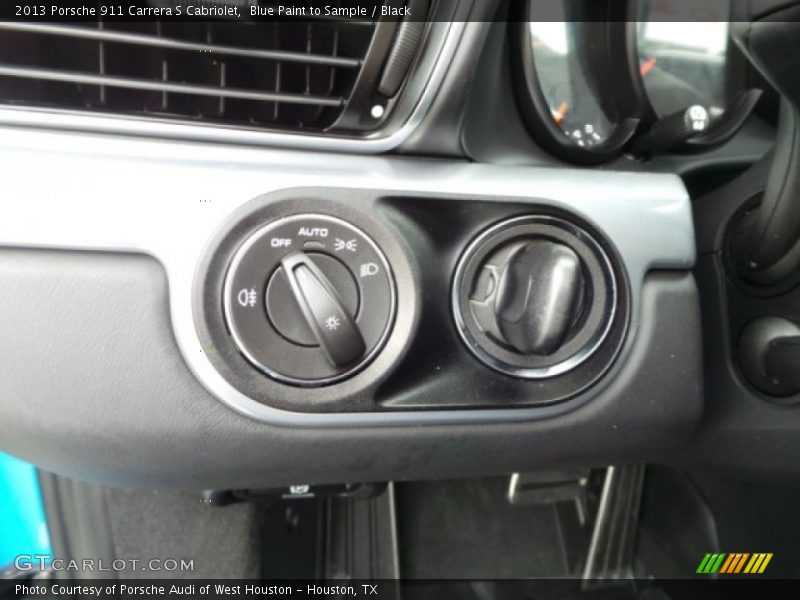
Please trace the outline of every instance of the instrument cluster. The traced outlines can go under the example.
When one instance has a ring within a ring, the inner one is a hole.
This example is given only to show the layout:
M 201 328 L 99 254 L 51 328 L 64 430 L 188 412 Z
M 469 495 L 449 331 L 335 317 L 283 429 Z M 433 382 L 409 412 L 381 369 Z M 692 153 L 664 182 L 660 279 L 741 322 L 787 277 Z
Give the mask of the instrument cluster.
M 537 142 L 559 158 L 582 164 L 602 163 L 624 152 L 643 158 L 658 152 L 706 149 L 724 142 L 737 131 L 758 100 L 759 91 L 746 89 L 744 81 L 745 64 L 732 36 L 730 0 L 665 0 L 622 3 L 611 0 L 527 0 L 517 18 L 516 29 L 512 34 L 517 97 L 526 123 Z

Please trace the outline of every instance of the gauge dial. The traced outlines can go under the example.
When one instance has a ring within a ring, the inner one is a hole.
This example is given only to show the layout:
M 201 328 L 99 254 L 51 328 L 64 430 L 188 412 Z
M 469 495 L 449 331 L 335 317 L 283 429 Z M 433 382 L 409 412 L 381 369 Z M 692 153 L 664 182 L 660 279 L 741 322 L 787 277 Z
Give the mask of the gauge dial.
M 525 123 L 540 146 L 563 159 L 584 164 L 596 164 L 614 157 L 634 133 L 639 122 L 640 88 L 627 42 L 633 30 L 626 20 L 626 5 L 615 0 L 529 0 L 521 4 L 517 33 L 512 39 L 515 46 L 513 56 L 518 68 L 519 77 L 515 79 L 515 89 Z
M 713 121 L 724 113 L 727 104 L 726 65 L 729 35 L 728 21 L 730 9 L 729 0 L 689 0 L 652 2 L 647 0 L 639 5 L 637 32 L 637 45 L 640 73 L 649 101 L 658 118 L 674 114 L 693 105 L 701 105 L 707 109 Z
M 599 98 L 599 91 L 591 75 L 586 72 L 587 66 L 581 54 L 598 52 L 597 42 L 591 42 L 584 37 L 582 23 L 550 21 L 529 23 L 531 51 L 541 90 L 553 121 L 564 135 L 579 147 L 592 147 L 607 141 L 613 128 L 611 121 Z

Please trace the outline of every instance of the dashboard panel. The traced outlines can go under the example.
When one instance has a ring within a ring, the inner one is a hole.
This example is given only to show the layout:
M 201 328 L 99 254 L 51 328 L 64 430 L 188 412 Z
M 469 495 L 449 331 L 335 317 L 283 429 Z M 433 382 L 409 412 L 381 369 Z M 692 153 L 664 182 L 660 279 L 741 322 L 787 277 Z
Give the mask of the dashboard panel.
M 688 200 L 680 180 L 672 175 L 578 172 L 566 175 L 559 169 L 508 167 L 249 149 L 229 149 L 222 165 L 216 146 L 95 136 L 25 131 L 8 129 L 3 160 L 14 167 L 8 185 L 20 202 L 0 220 L 0 236 L 11 250 L 0 278 L 9 291 L 3 308 L 17 315 L 1 326 L 3 387 L 32 411 L 4 402 L 1 438 L 8 449 L 49 469 L 93 480 L 131 485 L 237 487 L 304 480 L 324 482 L 422 477 L 558 463 L 562 460 L 613 460 L 627 453 L 662 453 L 690 433 L 700 413 L 698 306 L 691 269 L 694 250 Z M 366 368 L 346 381 L 312 390 L 275 383 L 244 362 L 230 373 L 226 346 L 211 343 L 194 319 L 199 258 L 211 249 L 224 223 L 250 212 L 252 200 L 268 191 L 279 192 L 281 201 L 267 204 L 274 210 L 321 210 L 297 182 L 343 193 L 342 199 L 327 199 L 381 243 L 397 280 L 398 314 L 384 349 Z M 631 293 L 630 325 L 620 357 L 597 385 L 565 402 L 544 406 L 513 406 L 512 400 L 535 399 L 537 384 L 524 384 L 485 367 L 460 343 L 450 312 L 450 273 L 469 240 L 456 236 L 444 247 L 450 227 L 434 226 L 443 214 L 472 214 L 462 227 L 473 236 L 510 209 L 516 214 L 554 210 L 575 214 L 613 240 L 624 266 Z M 649 410 L 639 410 L 644 392 L 652 387 L 654 371 L 670 381 L 660 398 L 649 393 Z M 48 376 L 37 375 L 39 361 L 31 362 L 46 337 Z M 138 186 L 119 187 L 118 182 L 146 171 Z M 84 186 L 87 165 L 98 167 L 92 188 Z M 50 193 L 53 184 L 74 198 L 67 204 Z M 51 159 L 32 161 L 44 143 Z M 69 351 L 80 331 L 78 363 Z M 375 412 L 377 402 L 405 409 Z M 46 168 L 49 178 L 32 178 L 34 171 Z M 457 405 L 467 400 L 485 404 L 481 408 Z M 46 435 L 42 428 L 53 422 L 60 424 Z M 586 442 L 578 448 L 572 441 L 576 434 Z M 122 300 L 130 309 L 117 316 Z M 18 296 L 36 300 L 19 304 Z M 236 178 L 226 177 L 235 164 Z

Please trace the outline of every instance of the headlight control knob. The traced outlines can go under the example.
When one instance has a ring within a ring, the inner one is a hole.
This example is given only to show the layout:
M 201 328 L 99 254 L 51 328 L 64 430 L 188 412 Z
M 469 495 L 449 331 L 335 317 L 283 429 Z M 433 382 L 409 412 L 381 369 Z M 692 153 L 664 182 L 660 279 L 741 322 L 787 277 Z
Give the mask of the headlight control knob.
M 379 352 L 389 333 L 395 312 L 395 290 L 393 277 L 383 253 L 365 233 L 351 224 L 331 216 L 310 214 L 292 216 L 275 221 L 254 232 L 236 251 L 227 273 L 224 288 L 224 306 L 226 323 L 236 345 L 248 361 L 270 377 L 287 383 L 306 386 L 325 385 L 349 377 L 365 366 Z
M 455 320 L 460 334 L 469 349 L 488 366 L 507 374 L 528 379 L 553 377 L 567 372 L 584 362 L 598 349 L 608 334 L 613 321 L 617 302 L 617 281 L 608 256 L 602 246 L 584 230 L 569 221 L 549 216 L 516 217 L 491 227 L 470 244 L 459 262 L 454 280 L 452 300 Z

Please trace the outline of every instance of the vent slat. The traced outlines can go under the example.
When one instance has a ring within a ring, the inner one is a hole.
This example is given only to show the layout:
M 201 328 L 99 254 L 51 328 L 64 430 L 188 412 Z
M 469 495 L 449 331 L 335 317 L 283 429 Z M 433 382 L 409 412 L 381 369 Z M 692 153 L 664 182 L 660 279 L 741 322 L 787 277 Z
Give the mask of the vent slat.
M 0 65 L 0 76 L 101 86 L 171 93 L 230 98 L 315 106 L 340 107 L 344 104 L 343 98 L 302 94 L 265 92 L 230 88 L 223 89 L 215 87 L 189 84 L 94 75 L 89 73 L 78 73 L 35 68 Z
M 103 42 L 120 43 L 186 51 L 191 51 L 277 61 L 302 63 L 308 65 L 320 65 L 341 68 L 358 69 L 363 61 L 356 59 L 306 53 L 238 47 L 206 43 L 194 43 L 175 39 L 102 29 L 92 29 L 71 26 L 0 21 L 0 31 L 5 30 L 38 34 L 64 36 Z

